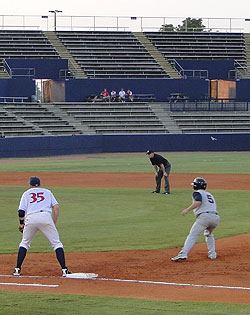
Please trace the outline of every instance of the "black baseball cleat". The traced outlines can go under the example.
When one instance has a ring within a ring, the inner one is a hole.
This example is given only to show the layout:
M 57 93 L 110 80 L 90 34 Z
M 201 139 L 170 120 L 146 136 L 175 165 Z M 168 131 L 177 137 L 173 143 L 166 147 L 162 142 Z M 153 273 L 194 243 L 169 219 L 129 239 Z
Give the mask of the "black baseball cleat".
M 73 274 L 72 273 L 69 269 L 68 271 L 68 268 L 64 268 L 66 269 L 62 269 L 62 277 L 66 277 L 68 273 L 69 274 Z
M 164 192 L 161 194 L 169 195 L 171 193 L 169 192 Z
M 15 268 L 13 274 L 15 276 L 20 276 L 21 272 L 21 269 L 19 268 Z
M 158 191 L 153 191 L 151 192 L 155 194 L 156 193 L 161 193 Z

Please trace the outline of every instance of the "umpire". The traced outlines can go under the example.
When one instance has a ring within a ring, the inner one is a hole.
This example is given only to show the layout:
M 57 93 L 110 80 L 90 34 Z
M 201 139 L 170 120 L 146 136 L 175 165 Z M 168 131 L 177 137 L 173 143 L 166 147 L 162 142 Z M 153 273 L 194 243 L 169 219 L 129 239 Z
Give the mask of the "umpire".
M 162 156 L 158 154 L 154 153 L 154 151 L 150 150 L 149 149 L 146 153 L 155 169 L 156 173 L 155 172 L 156 189 L 151 193 L 160 193 L 161 183 L 162 178 L 164 175 L 165 185 L 165 191 L 162 193 L 166 195 L 170 194 L 170 189 L 169 178 L 171 167 L 171 165 L 169 161 Z

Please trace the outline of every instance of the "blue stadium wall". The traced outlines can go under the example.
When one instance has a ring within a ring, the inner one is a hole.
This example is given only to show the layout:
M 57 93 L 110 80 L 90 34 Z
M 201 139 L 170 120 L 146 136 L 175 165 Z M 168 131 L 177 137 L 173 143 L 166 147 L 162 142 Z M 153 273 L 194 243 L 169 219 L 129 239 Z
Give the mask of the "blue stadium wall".
M 77 79 L 73 80 L 65 80 L 65 102 L 81 102 L 85 100 L 89 94 L 99 94 L 106 87 L 109 91 L 114 89 L 118 92 L 122 86 L 125 90 L 130 88 L 136 94 L 155 94 L 156 101 L 168 101 L 171 93 L 182 93 L 188 95 L 190 99 L 198 99 L 202 98 L 209 93 L 209 81 L 205 79 Z M 25 79 L 0 79 L 0 97 L 30 97 L 35 94 L 35 80 L 31 79 Z M 250 100 L 250 79 L 241 79 L 236 81 L 236 99 L 241 100 Z
M 235 71 L 234 60 L 196 60 L 190 59 L 186 60 L 180 59 L 176 59 L 177 63 L 176 67 L 178 71 L 183 70 L 187 71 L 184 73 L 187 74 L 189 70 L 189 77 L 192 72 L 196 73 L 197 77 L 199 75 L 198 71 L 207 71 L 208 79 L 220 79 L 227 80 L 231 77 L 230 74 Z M 179 66 L 178 68 L 178 64 L 182 67 L 180 68 Z M 203 75 L 204 77 L 204 73 L 202 73 Z
M 127 152 L 144 152 L 149 148 L 155 151 L 169 152 L 184 151 L 250 151 L 250 133 L 248 134 L 205 134 L 183 135 L 105 135 L 87 135 L 65 136 L 24 137 L 10 138 L 0 138 L 0 158 L 13 157 L 29 157 L 48 156 L 91 153 Z
M 130 79 L 75 79 L 73 80 L 65 80 L 65 102 L 83 102 L 90 95 L 99 95 L 105 87 L 109 92 L 114 88 L 118 93 L 121 88 L 132 90 L 134 94 L 154 94 L 157 101 L 167 101 L 171 93 L 182 93 L 188 95 L 190 99 L 198 99 L 208 94 L 208 81 L 204 79 Z
M 237 80 L 236 81 L 236 96 L 238 100 L 245 100 L 250 101 L 250 79 L 239 79 Z
M 20 76 L 19 79 L 24 79 L 22 78 L 24 77 L 19 75 L 24 75 L 26 74 L 28 69 L 34 69 L 34 78 L 37 79 L 51 79 L 56 80 L 60 79 L 60 71 L 63 70 L 67 70 L 68 68 L 68 59 L 29 59 L 31 58 L 23 59 L 19 59 L 12 58 L 8 59 L 5 59 L 5 60 L 9 66 L 9 67 L 13 72 L 13 74 L 16 74 Z
M 0 79 L 0 96 L 3 97 L 31 97 L 31 96 L 36 94 L 35 89 L 35 80 L 29 79 Z

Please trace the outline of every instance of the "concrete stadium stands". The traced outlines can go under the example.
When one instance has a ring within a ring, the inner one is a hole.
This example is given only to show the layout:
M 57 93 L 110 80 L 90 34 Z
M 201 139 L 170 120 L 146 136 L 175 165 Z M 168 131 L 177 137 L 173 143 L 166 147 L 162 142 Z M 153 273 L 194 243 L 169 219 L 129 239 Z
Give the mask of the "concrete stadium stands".
M 45 104 L 21 103 L 17 104 L 9 103 L 1 103 L 0 106 L 2 114 L 0 118 L 1 123 L 0 126 L 0 133 L 5 136 L 38 135 L 61 135 L 66 134 L 70 135 L 75 134 L 80 134 L 82 131 L 76 128 L 66 120 L 64 120 L 59 116 L 51 110 L 47 108 Z
M 39 58 L 60 58 L 56 50 L 49 42 L 47 38 L 42 31 L 30 30 L 0 30 L 0 70 L 3 70 L 3 59 L 10 58 L 30 58 L 34 59 Z
M 191 133 L 221 133 L 250 132 L 250 112 L 213 112 L 183 112 L 173 113 L 173 111 L 170 115 L 173 120 L 174 120 L 184 134 Z
M 161 66 L 147 49 L 132 32 L 108 31 L 57 31 L 56 34 L 58 38 L 86 75 L 90 78 L 168 78 L 171 76 Z M 178 59 L 211 60 L 234 60 L 236 68 L 247 69 L 245 38 L 243 33 L 201 32 L 145 32 L 143 33 L 164 57 L 173 64 L 174 60 Z M 41 31 L 15 30 L 0 30 L 0 70 L 3 69 L 1 59 L 6 58 L 60 58 L 60 55 L 51 43 L 45 33 Z
M 169 103 L 129 103 L 62 103 L 44 104 L 22 103 L 17 104 L 9 103 L 0 103 L 0 135 L 7 137 L 18 136 L 54 135 L 101 134 L 166 134 L 170 133 L 174 134 L 213 133 L 237 133 L 241 132 L 246 133 L 250 132 L 250 111 L 184 111 L 170 112 Z
M 120 134 L 129 133 L 133 134 L 140 133 L 167 133 L 169 132 L 157 116 L 152 110 L 149 104 L 145 103 L 103 103 L 99 105 L 91 103 L 66 103 L 62 104 L 56 104 L 60 109 L 76 120 L 81 122 L 82 125 L 87 127 L 89 133 L 102 134 Z
M 236 67 L 245 68 L 247 67 L 246 62 L 245 40 L 243 33 L 202 32 L 147 32 L 145 33 L 148 38 L 167 59 L 172 62 L 177 59 L 188 59 L 223 60 L 236 60 Z
M 169 78 L 169 75 L 164 71 L 135 36 L 130 32 L 126 32 L 88 31 L 80 31 L 76 32 L 72 31 L 58 31 L 57 36 L 62 42 L 90 79 L 91 78 Z
M 211 105 L 207 101 L 201 101 L 198 105 L 190 102 L 179 104 L 178 112 L 172 112 L 168 102 L 166 111 L 162 110 L 161 105 L 141 100 L 137 102 L 113 103 L 56 103 L 48 104 L 19 102 L 13 103 L 0 103 L 0 135 L 8 136 L 17 136 L 93 134 L 153 134 L 227 132 L 250 132 L 250 113 L 243 103 L 240 111 L 236 112 L 232 104 L 226 103 L 228 109 L 222 108 L 218 102 Z M 137 38 L 130 32 L 90 31 L 57 31 L 57 36 L 84 72 L 90 78 L 130 78 L 169 78 L 169 74 L 157 62 Z M 244 34 L 240 33 L 182 32 L 144 32 L 146 36 L 168 61 L 172 61 L 176 59 L 213 60 L 234 60 L 236 67 L 247 68 Z M 59 54 L 42 31 L 20 31 L 0 30 L 0 69 L 1 67 L 1 58 L 60 58 Z M 209 104 L 209 111 L 205 108 Z
M 18 119 L 16 115 L 9 113 L 9 111 L 3 107 L 1 103 L 0 108 L 0 135 L 1 137 L 12 136 L 28 136 L 39 135 L 43 135 L 43 134 L 40 130 L 36 130 L 33 126 L 25 123 L 22 119 Z

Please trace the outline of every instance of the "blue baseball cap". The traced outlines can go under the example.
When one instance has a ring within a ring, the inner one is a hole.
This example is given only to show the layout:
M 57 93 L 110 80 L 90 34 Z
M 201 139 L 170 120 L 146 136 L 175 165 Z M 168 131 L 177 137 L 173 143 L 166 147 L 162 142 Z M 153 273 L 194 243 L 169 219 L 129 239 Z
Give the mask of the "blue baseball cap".
M 36 186 L 36 187 L 40 186 L 40 178 L 34 176 L 32 177 L 31 177 L 28 183 L 29 184 L 32 186 Z

